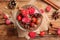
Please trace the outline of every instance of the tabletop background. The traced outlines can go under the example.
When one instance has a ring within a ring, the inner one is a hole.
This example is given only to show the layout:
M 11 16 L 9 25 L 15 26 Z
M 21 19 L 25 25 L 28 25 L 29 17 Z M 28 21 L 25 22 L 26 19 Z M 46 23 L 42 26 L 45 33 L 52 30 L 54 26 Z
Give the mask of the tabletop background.
M 5 23 L 5 19 L 3 18 L 3 14 L 0 14 L 0 40 L 27 40 L 24 38 L 19 38 L 17 35 L 17 30 L 15 29 L 14 28 L 13 24 L 7 25 Z M 48 6 L 48 4 L 47 4 L 43 1 L 41 0 L 37 0 L 34 4 L 36 7 L 37 5 L 39 9 L 44 9 L 45 11 L 46 6 Z M 33 39 L 29 39 L 32 40 L 60 40 L 60 38 L 58 37 L 54 37 L 48 36 L 50 37 L 40 37 Z M 28 1 L 26 0 L 22 1 L 17 1 L 18 7 L 22 7 L 20 6 L 27 4 L 29 0 Z M 5 2 L 1 1 L 3 2 L 0 2 L 0 8 L 3 8 L 7 6 L 8 2 L 7 1 Z M 52 8 L 50 12 L 46 12 L 46 13 L 51 20 L 51 17 L 50 17 L 54 11 L 56 11 L 51 5 Z

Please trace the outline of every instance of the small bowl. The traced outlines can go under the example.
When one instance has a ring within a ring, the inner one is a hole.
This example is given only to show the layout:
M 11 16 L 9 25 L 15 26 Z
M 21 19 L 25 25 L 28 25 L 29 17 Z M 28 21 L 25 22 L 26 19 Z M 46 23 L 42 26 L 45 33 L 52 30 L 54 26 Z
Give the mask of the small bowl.
M 17 17 L 16 20 L 16 22 L 19 28 L 24 31 L 32 31 L 37 30 L 40 26 L 42 22 L 43 17 L 39 10 L 37 9 L 38 8 L 32 5 L 26 5 L 21 8 L 25 9 L 31 6 L 32 7 L 33 7 L 38 11 L 36 12 L 40 13 L 40 18 L 39 19 L 40 23 L 36 25 L 38 26 L 36 28 L 32 28 L 32 30 L 28 29 L 26 29 L 20 25 L 20 24 L 17 19 Z M 19 13 L 19 9 L 17 13 L 16 12 L 16 18 L 17 16 Z

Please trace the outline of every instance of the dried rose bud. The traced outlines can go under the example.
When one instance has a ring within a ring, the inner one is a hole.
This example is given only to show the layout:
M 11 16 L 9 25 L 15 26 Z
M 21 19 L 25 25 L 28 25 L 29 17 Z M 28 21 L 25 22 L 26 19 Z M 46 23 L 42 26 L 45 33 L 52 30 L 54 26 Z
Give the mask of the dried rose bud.
M 37 18 L 33 17 L 32 20 L 32 22 L 36 23 L 37 22 Z
M 44 10 L 42 9 L 40 9 L 40 13 L 44 13 Z
M 60 29 L 58 29 L 57 32 L 58 35 L 60 35 Z
M 18 22 L 19 20 L 20 22 L 22 18 L 19 14 L 17 17 Z
M 8 19 L 7 15 L 4 15 L 3 17 L 4 19 Z
M 7 19 L 6 21 L 5 21 L 8 26 L 11 22 L 11 21 Z
M 44 36 L 45 34 L 45 32 L 43 30 L 41 33 L 40 31 L 40 36 Z
M 27 34 L 31 37 L 29 38 L 35 38 L 36 37 L 36 33 L 34 32 L 29 32 L 29 34 Z
M 32 28 L 35 24 L 34 23 L 30 23 L 30 25 Z
M 28 10 L 21 10 L 23 16 L 27 17 L 28 16 L 29 12 Z
M 47 13 L 48 12 L 51 10 L 51 6 L 47 6 L 46 9 Z
M 29 12 L 30 15 L 34 14 L 35 10 L 33 7 L 29 7 L 31 8 L 28 8 Z
M 31 19 L 26 17 L 25 16 L 22 20 L 22 22 L 27 23 L 29 23 Z

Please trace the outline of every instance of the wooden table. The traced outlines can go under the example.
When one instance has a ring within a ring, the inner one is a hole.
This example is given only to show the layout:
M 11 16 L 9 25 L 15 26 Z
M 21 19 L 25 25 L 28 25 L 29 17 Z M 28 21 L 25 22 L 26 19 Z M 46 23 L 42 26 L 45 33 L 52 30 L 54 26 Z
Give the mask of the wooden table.
M 25 38 L 18 38 L 17 35 L 17 31 L 12 29 L 15 29 L 13 28 L 13 24 L 7 25 L 5 23 L 5 19 L 4 21 L 2 14 L 0 20 L 1 20 L 0 23 L 1 21 L 0 30 L 0 36 L 1 34 L 0 40 L 26 40 Z M 39 9 L 44 9 L 44 12 L 47 5 L 46 3 L 40 0 L 38 0 L 38 1 L 33 4 L 37 6 L 38 6 Z M 60 38 L 58 37 L 39 37 L 35 39 L 30 39 L 33 40 L 60 40 Z M 48 15 L 49 19 L 50 17 L 55 10 L 55 9 L 52 8 L 50 12 L 46 12 L 46 14 Z M 7 2 L 1 2 L 0 4 L 0 8 L 7 7 L 5 6 L 9 3 Z M 27 4 L 29 2 L 17 2 L 18 6 L 21 7 L 23 5 Z M 7 33 L 9 36 L 10 37 L 7 37 Z M 9 29 L 10 27 L 10 31 L 8 31 Z M 3 21 L 3 25 L 2 23 Z M 22 4 L 22 5 L 21 6 L 21 4 Z M 13 36 L 12 37 L 12 35 L 13 35 Z M 5 39 L 3 39 L 3 38 L 4 38 Z

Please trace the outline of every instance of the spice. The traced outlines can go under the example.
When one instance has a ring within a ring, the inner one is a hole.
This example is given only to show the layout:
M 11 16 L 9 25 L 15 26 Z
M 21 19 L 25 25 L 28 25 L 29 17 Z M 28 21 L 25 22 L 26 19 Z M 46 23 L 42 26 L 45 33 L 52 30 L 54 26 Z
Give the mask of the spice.
M 16 5 L 16 2 L 13 0 L 11 0 L 8 5 L 9 10 L 10 9 L 14 9 Z
M 52 18 L 56 20 L 57 19 L 59 18 L 58 13 L 54 12 L 52 15 Z

